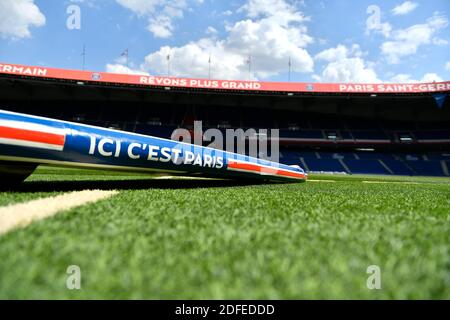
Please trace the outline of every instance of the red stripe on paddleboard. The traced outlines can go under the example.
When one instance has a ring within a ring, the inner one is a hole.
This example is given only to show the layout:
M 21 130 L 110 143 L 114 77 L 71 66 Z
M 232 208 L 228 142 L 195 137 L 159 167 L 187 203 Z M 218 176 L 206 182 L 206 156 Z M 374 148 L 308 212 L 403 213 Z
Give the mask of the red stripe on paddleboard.
M 282 176 L 298 178 L 304 179 L 305 178 L 305 174 L 293 172 L 281 169 L 271 168 L 264 167 L 257 164 L 249 163 L 243 163 L 239 162 L 229 161 L 228 164 L 228 168 L 240 170 L 251 171 L 257 173 L 267 173 Z
M 30 130 L 15 128 L 10 127 L 0 126 L 0 138 L 4 138 L 9 139 L 25 141 L 43 143 L 58 146 L 64 146 L 65 140 L 65 135 L 60 135 L 58 134 L 39 131 Z

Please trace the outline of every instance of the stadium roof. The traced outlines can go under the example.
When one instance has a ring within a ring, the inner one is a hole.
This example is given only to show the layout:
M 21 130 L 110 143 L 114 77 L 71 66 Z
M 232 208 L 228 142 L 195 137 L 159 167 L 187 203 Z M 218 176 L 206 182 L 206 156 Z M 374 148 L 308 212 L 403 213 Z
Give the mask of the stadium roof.
M 0 63 L 0 76 L 10 76 L 24 78 L 48 80 L 56 79 L 61 81 L 99 83 L 104 85 L 135 86 L 154 88 L 175 88 L 195 90 L 240 92 L 269 93 L 282 93 L 287 94 L 291 93 L 324 94 L 390 94 L 429 94 L 441 92 L 450 92 L 450 81 L 429 83 L 388 84 L 384 83 L 375 84 L 323 83 L 266 82 L 254 81 L 226 80 L 215 80 L 192 78 L 167 77 L 131 74 L 115 74 L 111 73 L 61 69 L 44 67 Z

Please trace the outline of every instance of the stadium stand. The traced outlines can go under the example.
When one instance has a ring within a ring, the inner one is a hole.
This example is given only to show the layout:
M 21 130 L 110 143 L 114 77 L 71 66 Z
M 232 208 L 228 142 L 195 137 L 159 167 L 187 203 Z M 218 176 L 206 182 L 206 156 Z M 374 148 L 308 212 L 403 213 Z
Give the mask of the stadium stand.
M 414 172 L 403 162 L 399 160 L 393 159 L 383 159 L 382 162 L 391 170 L 392 174 L 397 175 L 402 175 L 409 176 L 414 175 Z
M 382 165 L 378 159 L 369 159 L 361 160 L 349 159 L 344 160 L 344 161 L 347 166 L 347 167 L 351 173 L 358 174 L 389 174 L 390 172 Z
M 166 138 L 170 138 L 176 128 L 185 128 L 192 131 L 194 121 L 201 120 L 204 130 L 214 128 L 223 131 L 236 128 L 279 129 L 281 155 L 280 162 L 288 164 L 299 164 L 311 172 L 334 172 L 352 174 L 450 176 L 450 98 L 442 108 L 438 108 L 429 93 L 378 96 L 343 94 L 307 93 L 291 96 L 281 93 L 272 92 L 263 94 L 238 91 L 222 92 L 213 92 L 185 89 L 173 90 L 113 84 L 93 84 L 72 82 L 61 79 L 40 81 L 22 76 L 0 75 L 1 109 L 26 113 Z
M 442 168 L 442 163 L 438 161 L 427 161 L 419 160 L 417 161 L 409 161 L 408 164 L 413 170 L 415 174 L 415 175 L 432 176 L 444 176 L 445 174 Z
M 315 172 L 345 172 L 351 174 L 370 174 L 393 175 L 403 175 L 410 176 L 414 175 L 429 176 L 449 176 L 448 171 L 450 162 L 449 155 L 433 153 L 429 154 L 399 154 L 372 152 L 367 152 L 363 153 L 359 152 L 318 152 L 304 151 L 300 152 L 296 151 L 283 151 L 281 154 L 281 162 L 286 164 L 305 163 L 308 171 Z
M 304 159 L 308 169 L 307 170 L 311 172 L 331 172 L 340 173 L 347 172 L 347 171 L 343 165 L 339 160 L 335 159 Z

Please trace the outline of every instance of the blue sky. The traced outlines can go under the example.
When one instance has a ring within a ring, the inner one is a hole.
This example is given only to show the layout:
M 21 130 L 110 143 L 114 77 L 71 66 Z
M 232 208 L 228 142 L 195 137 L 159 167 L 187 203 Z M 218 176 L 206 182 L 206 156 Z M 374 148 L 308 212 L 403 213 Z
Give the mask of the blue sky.
M 450 13 L 450 0 L 413 0 L 409 1 L 357 0 L 290 1 L 286 0 L 81 0 L 51 1 L 47 0 L 0 0 L 0 61 L 5 62 L 76 69 L 82 69 L 82 47 L 86 46 L 86 69 L 100 71 L 195 77 L 207 78 L 209 74 L 209 60 L 211 56 L 211 77 L 218 78 L 288 81 L 289 60 L 291 60 L 291 81 L 354 82 L 405 82 L 450 80 L 450 29 L 448 21 Z M 128 65 L 121 55 L 127 47 L 129 51 Z M 68 19 L 72 28 L 67 27 Z M 251 61 L 249 73 L 249 56 Z

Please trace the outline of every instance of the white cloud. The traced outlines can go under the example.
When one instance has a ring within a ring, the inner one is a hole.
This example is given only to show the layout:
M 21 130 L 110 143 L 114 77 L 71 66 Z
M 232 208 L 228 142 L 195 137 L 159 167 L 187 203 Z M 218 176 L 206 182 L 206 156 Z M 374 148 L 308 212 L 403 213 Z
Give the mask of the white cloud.
M 360 49 L 359 45 L 355 44 L 350 48 L 348 48 L 345 46 L 341 44 L 340 43 L 337 47 L 324 50 L 316 55 L 315 58 L 317 60 L 322 60 L 330 62 L 341 60 L 346 58 L 350 56 L 354 56 L 358 57 L 362 56 L 362 53 Z
M 167 74 L 167 54 L 171 56 L 170 66 L 172 75 L 195 77 L 206 77 L 208 73 L 208 62 L 210 54 L 212 58 L 211 66 L 213 78 L 234 79 L 248 79 L 248 56 L 251 54 L 252 78 L 265 78 L 287 71 L 289 56 L 291 59 L 293 72 L 313 72 L 314 61 L 305 48 L 314 41 L 307 33 L 307 29 L 303 24 L 307 19 L 297 8 L 283 0 L 251 0 L 238 10 L 246 14 L 247 18 L 225 27 L 226 37 L 219 39 L 215 35 L 198 40 L 179 47 L 163 47 L 147 56 L 142 68 L 157 74 Z
M 168 38 L 172 36 L 172 32 L 174 28 L 172 23 L 172 19 L 170 17 L 162 15 L 162 16 L 157 17 L 155 18 L 151 18 L 149 21 L 148 30 L 153 33 L 154 36 L 160 38 Z
M 366 29 L 366 34 L 370 34 L 370 31 L 374 31 L 378 33 L 380 33 L 384 36 L 387 37 L 391 34 L 392 28 L 391 24 L 388 22 L 383 22 L 385 23 L 381 23 L 371 26 L 371 27 Z
M 442 82 L 443 80 L 440 76 L 435 73 L 427 73 L 420 79 L 413 79 L 410 74 L 399 74 L 395 76 L 390 79 L 390 82 L 395 83 L 419 83 L 438 82 Z
M 381 51 L 386 57 L 388 62 L 392 64 L 400 63 L 401 58 L 410 55 L 415 54 L 420 46 L 432 43 L 436 43 L 436 39 L 432 37 L 440 30 L 447 27 L 448 21 L 445 16 L 435 14 L 434 16 L 427 20 L 426 24 L 417 24 L 405 29 L 397 30 L 392 33 L 392 40 L 384 42 L 381 46 Z M 441 44 L 443 44 L 441 40 Z
M 183 11 L 187 9 L 187 0 L 116 0 L 119 4 L 137 14 L 138 16 L 147 18 L 149 23 L 147 28 L 155 37 L 164 38 L 170 38 L 175 28 L 173 24 L 174 19 L 183 17 Z M 197 0 L 198 5 L 203 2 Z
M 440 46 L 444 46 L 448 44 L 448 41 L 447 40 L 436 37 L 432 39 L 432 43 L 435 45 Z
M 207 34 L 214 35 L 218 33 L 217 29 L 213 28 L 215 27 L 209 26 L 206 31 Z
M 383 23 L 382 22 L 379 26 L 378 31 L 386 37 L 387 37 L 391 34 L 392 28 L 391 24 L 387 22 Z
M 421 80 L 421 82 L 442 82 L 443 80 L 442 78 L 435 73 L 426 73 Z
M 119 4 L 123 6 L 140 15 L 150 14 L 154 13 L 157 7 L 163 4 L 163 1 L 157 0 L 116 0 Z
M 389 82 L 396 83 L 409 83 L 420 82 L 412 79 L 410 74 L 398 74 L 391 78 Z
M 284 0 L 250 0 L 238 10 L 246 12 L 248 17 L 254 19 L 271 16 L 270 17 L 274 20 L 281 25 L 285 25 L 291 22 L 302 22 L 310 20 L 306 17 L 291 4 Z
M 31 36 L 30 27 L 40 27 L 45 25 L 46 21 L 47 20 L 33 0 L 2 0 L 0 3 L 0 36 L 3 38 L 10 38 L 14 39 L 21 38 L 27 38 Z
M 450 70 L 450 61 L 448 61 L 445 65 L 445 69 L 448 70 Z
M 325 82 L 347 83 L 351 82 L 366 83 L 376 83 L 380 82 L 376 73 L 375 70 L 366 63 L 363 58 L 364 54 L 360 49 L 359 45 L 355 44 L 348 48 L 341 44 L 336 47 L 327 49 L 319 53 L 314 58 L 319 61 L 326 61 L 327 63 L 322 71 L 321 75 L 314 75 L 313 77 L 316 81 Z
M 417 8 L 418 6 L 418 4 L 414 2 L 408 1 L 406 1 L 401 4 L 393 8 L 392 11 L 394 15 L 405 15 L 411 12 Z
M 97 0 L 69 0 L 70 2 L 75 3 L 87 5 L 90 8 L 100 9 L 99 8 L 99 3 L 94 2 Z
M 128 48 L 127 50 L 123 52 L 120 56 L 115 59 L 113 63 L 110 63 L 106 65 L 106 72 L 122 74 L 131 74 L 146 75 L 150 75 L 146 71 L 139 68 L 135 68 L 135 66 L 133 62 L 129 62 L 128 55 L 127 57 Z
M 122 74 L 130 74 L 145 75 L 149 75 L 148 73 L 142 70 L 134 69 L 132 69 L 122 64 L 118 63 L 113 63 L 115 64 L 107 64 L 106 67 L 106 72 Z

